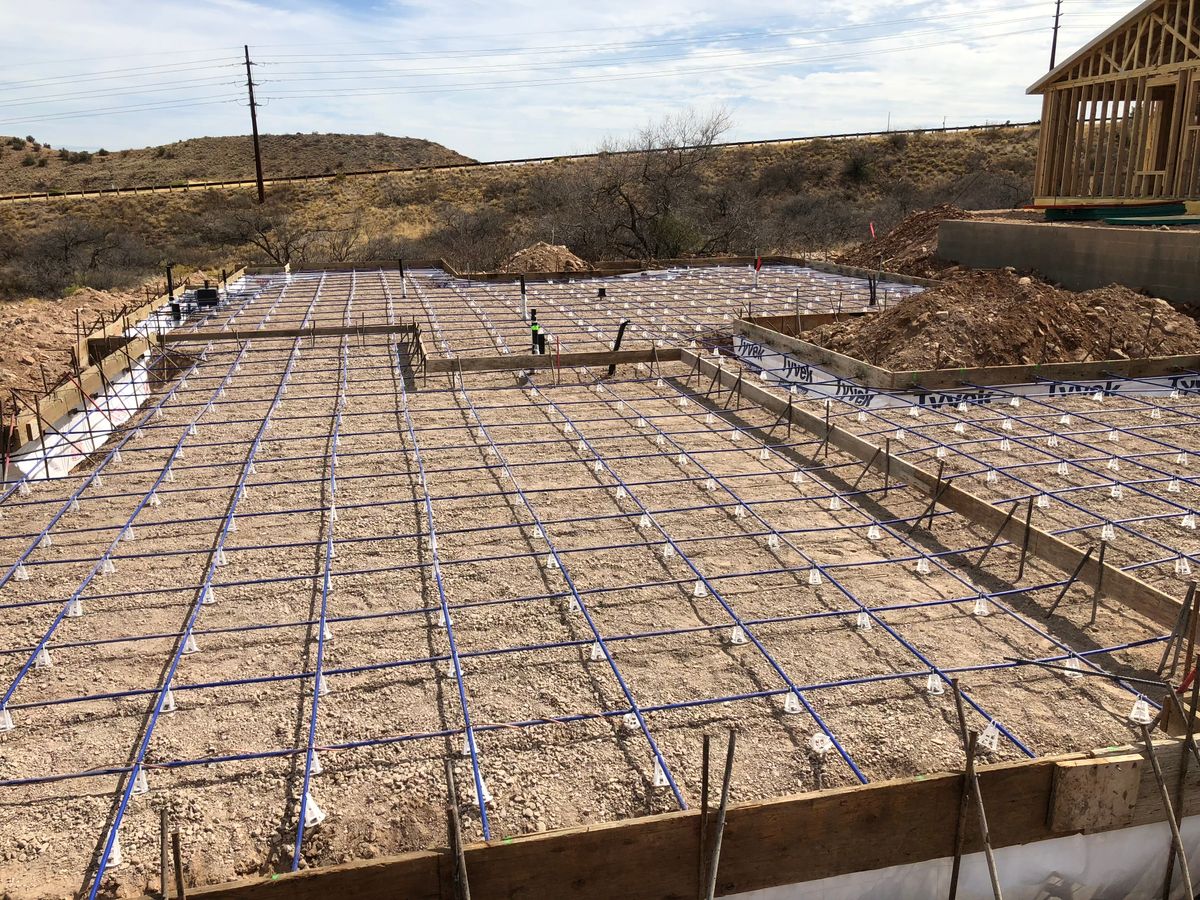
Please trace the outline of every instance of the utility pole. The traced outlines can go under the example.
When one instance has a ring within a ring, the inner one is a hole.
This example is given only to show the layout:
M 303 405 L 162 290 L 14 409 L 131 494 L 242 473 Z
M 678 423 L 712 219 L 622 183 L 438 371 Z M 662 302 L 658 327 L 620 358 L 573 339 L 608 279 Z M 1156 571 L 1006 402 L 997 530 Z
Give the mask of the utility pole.
M 1058 37 L 1059 32 L 1062 0 L 1056 0 L 1056 7 L 1054 23 L 1050 63 L 1050 70 L 1055 69 Z
M 251 72 L 251 63 L 248 51 L 248 45 L 244 45 L 247 82 L 252 129 L 258 198 L 259 205 L 265 202 L 265 197 L 261 154 L 256 113 L 256 103 L 254 98 L 253 83 Z

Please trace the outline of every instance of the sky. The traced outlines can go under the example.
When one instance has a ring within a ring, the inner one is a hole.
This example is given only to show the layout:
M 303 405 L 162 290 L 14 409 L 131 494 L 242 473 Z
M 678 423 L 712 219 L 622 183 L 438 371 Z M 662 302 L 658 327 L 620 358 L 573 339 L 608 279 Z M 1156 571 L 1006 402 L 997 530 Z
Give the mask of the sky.
M 313 132 L 382 133 L 430 139 L 481 161 L 591 151 L 605 138 L 628 136 L 647 123 L 684 110 L 727 109 L 733 122 L 727 140 L 749 140 L 871 130 L 1035 120 L 1041 101 L 1024 90 L 1048 68 L 1055 0 L 754 0 L 658 0 L 597 2 L 408 0 L 0 0 L 0 134 L 18 134 L 74 149 L 144 147 L 192 137 L 250 133 L 243 46 L 249 44 L 262 133 Z M 1128 0 L 1062 0 L 1059 62 L 1136 6 Z

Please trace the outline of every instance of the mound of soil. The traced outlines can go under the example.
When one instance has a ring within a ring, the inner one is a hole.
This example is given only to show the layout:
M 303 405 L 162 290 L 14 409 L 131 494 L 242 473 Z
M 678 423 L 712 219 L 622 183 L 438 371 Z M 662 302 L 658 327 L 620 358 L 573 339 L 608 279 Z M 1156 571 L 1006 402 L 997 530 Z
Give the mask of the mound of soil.
M 807 341 L 893 371 L 1135 358 L 1200 352 L 1200 325 L 1165 302 L 1116 285 L 1077 294 L 1006 270 L 963 272 L 936 288 L 910 296 L 881 313 L 818 328 L 803 335 Z
M 944 220 L 969 218 L 969 213 L 947 204 L 912 214 L 886 234 L 865 243 L 837 257 L 836 261 L 841 264 L 900 273 L 918 277 L 934 278 L 953 264 L 936 258 L 938 242 L 938 224 Z
M 590 264 L 574 254 L 565 245 L 554 245 L 543 242 L 538 242 L 528 247 L 516 252 L 503 263 L 502 270 L 506 272 L 540 272 L 585 271 L 592 269 Z

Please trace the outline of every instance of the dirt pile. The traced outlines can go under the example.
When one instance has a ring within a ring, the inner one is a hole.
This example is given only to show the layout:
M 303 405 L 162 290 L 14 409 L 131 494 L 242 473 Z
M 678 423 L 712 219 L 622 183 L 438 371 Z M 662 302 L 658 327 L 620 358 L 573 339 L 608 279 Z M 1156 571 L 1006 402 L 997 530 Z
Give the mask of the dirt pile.
M 502 270 L 506 272 L 539 272 L 586 271 L 592 268 L 589 263 L 574 254 L 565 245 L 554 245 L 539 241 L 531 246 L 516 252 L 503 263 Z
M 968 218 L 969 214 L 953 205 L 946 204 L 911 215 L 890 231 L 874 240 L 866 242 L 836 258 L 837 262 L 846 265 L 896 272 L 918 277 L 934 278 L 953 264 L 936 259 L 938 240 L 938 225 L 942 220 Z
M 63 300 L 32 299 L 0 303 L 0 332 L 6 336 L 0 348 L 0 395 L 7 412 L 12 389 L 41 395 L 46 384 L 54 385 L 71 367 L 71 350 L 75 345 L 76 311 L 85 327 L 94 324 L 101 314 L 110 315 L 126 306 L 135 307 L 145 302 L 145 294 L 133 292 L 115 292 L 81 288 Z
M 1166 301 L 1146 297 L 1124 287 L 1114 285 L 1078 294 L 1005 270 L 963 272 L 936 288 L 909 297 L 881 313 L 815 329 L 804 336 L 813 343 L 889 369 L 907 370 L 1133 358 L 1200 352 L 1200 328 L 1195 320 L 1173 309 Z

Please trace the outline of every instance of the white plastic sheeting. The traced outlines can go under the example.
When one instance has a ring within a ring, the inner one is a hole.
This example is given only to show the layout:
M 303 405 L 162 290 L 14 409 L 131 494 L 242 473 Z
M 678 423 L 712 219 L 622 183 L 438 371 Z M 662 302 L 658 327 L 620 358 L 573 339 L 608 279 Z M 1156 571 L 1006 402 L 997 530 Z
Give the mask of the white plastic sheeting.
M 1144 900 L 1160 897 L 1171 835 L 1167 822 L 1089 835 L 1077 835 L 996 850 L 997 867 L 1005 900 L 1048 900 L 1055 897 L 1076 900 Z M 947 897 L 952 860 L 944 859 L 863 872 L 727 896 L 742 900 L 910 900 Z M 964 856 L 957 895 L 964 900 L 992 900 L 993 894 L 983 853 Z M 1185 818 L 1182 831 L 1192 873 L 1200 874 L 1200 816 Z M 1177 864 L 1171 898 L 1185 898 Z
M 914 406 L 934 408 L 965 402 L 972 404 L 1006 402 L 1014 395 L 1040 397 L 1071 394 L 1117 396 L 1124 394 L 1166 397 L 1176 392 L 1188 394 L 1200 393 L 1200 376 L 1188 374 L 1130 379 L 1115 377 L 1065 383 L 1019 384 L 972 388 L 968 387 L 918 392 L 880 391 L 836 376 L 818 366 L 807 364 L 796 357 L 740 335 L 734 335 L 734 352 L 739 359 L 759 369 L 769 383 L 804 388 L 805 397 L 838 399 L 863 408 L 909 407 Z
M 45 436 L 25 445 L 11 459 L 8 471 L 3 474 L 6 481 L 15 481 L 25 476 L 32 480 L 62 477 L 105 443 L 114 430 L 129 420 L 150 395 L 144 359 L 136 362 L 132 369 L 114 378 L 107 393 L 94 395 L 84 411 L 70 414 L 51 424 L 52 428 Z

